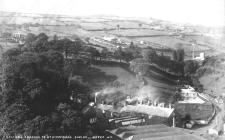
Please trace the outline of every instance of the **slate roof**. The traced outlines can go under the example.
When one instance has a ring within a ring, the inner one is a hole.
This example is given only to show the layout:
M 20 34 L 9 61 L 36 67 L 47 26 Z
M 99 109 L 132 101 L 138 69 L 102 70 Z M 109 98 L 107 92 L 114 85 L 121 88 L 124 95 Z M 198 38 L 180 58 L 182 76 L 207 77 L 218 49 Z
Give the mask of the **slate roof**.
M 154 125 L 136 126 L 130 126 L 116 129 L 112 130 L 108 130 L 106 131 L 113 135 L 118 139 L 125 140 L 203 140 L 205 139 L 201 137 L 187 132 L 188 131 L 183 131 L 182 129 L 171 127 L 166 126 L 166 125 L 161 124 L 159 125 Z

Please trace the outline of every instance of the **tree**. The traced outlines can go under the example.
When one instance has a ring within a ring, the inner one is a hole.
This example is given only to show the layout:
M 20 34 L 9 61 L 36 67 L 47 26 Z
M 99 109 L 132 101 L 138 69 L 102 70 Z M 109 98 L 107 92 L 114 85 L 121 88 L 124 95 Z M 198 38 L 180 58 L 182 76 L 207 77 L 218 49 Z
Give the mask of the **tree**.
M 24 123 L 31 118 L 32 118 L 32 114 L 30 112 L 29 108 L 25 105 L 23 105 L 18 103 L 14 103 L 11 105 L 4 109 L 5 110 L 4 115 L 1 115 L 0 123 L 2 130 L 0 136 L 1 136 L 1 139 L 5 139 L 6 137 L 7 136 L 12 135 L 16 135 L 23 134 L 24 132 Z M 4 133 L 2 133 L 3 130 Z
M 198 62 L 191 60 L 187 60 L 189 61 L 185 61 L 184 64 L 184 74 L 187 76 L 191 74 L 194 74 L 198 68 L 199 66 L 198 67 Z
M 183 48 L 183 44 L 182 43 L 178 43 L 176 44 L 175 45 L 176 49 L 177 47 L 176 53 L 177 51 L 177 59 L 175 59 L 179 62 L 183 62 L 184 61 L 185 53 Z
M 53 45 L 60 40 L 53 42 L 47 41 L 48 37 L 41 33 L 35 40 L 31 41 L 31 49 L 22 52 L 18 47 L 10 49 L 3 54 L 4 69 L 3 74 L 4 80 L 3 80 L 5 87 L 0 99 L 0 107 L 1 113 L 0 115 L 1 139 L 3 136 L 16 135 L 73 135 L 84 134 L 87 129 L 86 121 L 82 115 L 81 110 L 90 100 L 91 89 L 85 84 L 77 82 L 71 82 L 68 75 L 65 75 L 65 59 L 61 52 L 53 49 L 49 49 L 49 45 Z M 71 102 L 69 97 L 73 95 L 77 100 L 81 99 L 82 102 Z M 83 68 L 79 62 L 77 62 L 78 66 L 74 68 L 83 70 Z M 57 108 L 62 103 L 66 104 L 66 108 Z
M 177 51 L 175 49 L 173 52 L 173 60 L 175 61 L 179 60 L 177 58 Z
M 21 53 L 20 49 L 18 48 L 13 48 L 8 50 L 4 53 L 3 54 L 3 62 L 4 60 L 8 62 L 5 63 L 10 63 L 10 59 L 11 61 L 14 57 L 14 59 L 20 55 Z
M 85 117 L 81 114 L 82 113 L 75 110 L 74 109 L 70 104 L 66 103 L 60 103 L 57 107 L 57 111 L 61 114 L 60 117 L 61 126 L 59 127 L 63 130 L 61 130 L 64 134 L 75 136 L 75 135 L 79 135 L 84 134 L 87 129 L 87 121 L 83 119 Z M 77 127 L 74 127 L 75 126 Z
M 108 57 L 109 52 L 107 48 L 103 48 L 103 50 L 101 52 L 101 57 L 105 59 Z
M 101 56 L 100 55 L 100 54 L 96 48 L 90 47 L 89 48 L 88 47 L 86 51 L 90 53 L 91 55 L 91 59 L 96 59 Z
M 149 62 L 154 62 L 157 56 L 156 51 L 152 49 L 144 49 L 142 52 L 142 54 L 143 58 Z
M 65 55 L 65 58 L 67 58 L 71 51 L 71 50 L 74 46 L 73 42 L 70 40 L 66 38 L 62 40 L 63 47 L 62 45 L 63 49 L 63 51 Z
M 120 26 L 121 25 L 117 24 L 117 30 L 120 30 Z
M 88 44 L 90 40 L 90 37 L 86 37 L 85 40 Z
M 142 27 L 142 23 L 140 23 L 138 25 L 140 29 Z
M 35 39 L 36 41 L 36 36 L 32 33 L 28 33 L 25 39 L 25 43 L 30 43 L 34 41 Z
M 134 59 L 134 57 L 131 51 L 128 51 L 123 53 L 123 57 L 126 62 L 128 62 Z
M 64 65 L 64 69 L 65 75 L 69 75 L 67 76 L 73 75 L 71 76 L 76 75 L 85 75 L 89 67 L 89 62 L 84 60 L 80 58 L 81 59 L 73 59 L 71 62 Z
M 124 51 L 123 53 L 122 48 L 121 46 L 114 52 L 117 59 L 119 59 L 120 63 L 123 58 Z
M 90 97 L 91 89 L 86 85 L 80 81 L 78 80 L 71 80 L 69 84 L 69 88 L 71 92 L 71 95 L 73 99 L 74 105 L 75 108 L 76 106 L 76 109 L 81 109 L 86 106 L 89 102 L 90 101 Z
M 32 53 L 28 53 L 18 56 L 18 60 L 17 65 L 11 65 L 16 67 L 15 71 L 7 72 L 6 79 L 7 84 L 9 89 L 14 89 L 17 93 L 20 99 L 25 102 L 30 107 L 33 112 L 40 114 L 48 112 L 53 110 L 54 106 L 57 102 L 57 96 L 60 96 L 66 85 L 66 79 L 62 75 L 63 56 L 59 53 L 55 52 L 45 52 L 38 55 Z M 12 73 L 15 76 L 11 77 Z
M 37 35 L 35 40 L 33 41 L 32 42 L 28 47 L 32 50 L 36 52 L 42 52 L 47 50 L 48 46 L 48 36 L 44 33 L 39 33 L 41 34 Z
M 75 41 L 75 47 L 77 48 L 81 48 L 84 43 L 80 38 L 76 38 Z
M 58 40 L 58 36 L 56 35 L 54 35 L 53 38 L 54 41 L 57 41 Z
M 63 40 L 51 40 L 49 43 L 49 49 L 51 49 L 59 52 L 62 53 L 64 52 L 64 46 L 63 48 L 64 42 Z
M 141 58 L 137 58 L 133 60 L 132 60 L 130 64 L 130 66 L 131 70 L 137 74 L 141 74 L 144 75 L 148 72 L 149 68 L 148 61 L 145 60 Z
M 135 47 L 134 43 L 132 42 L 131 42 L 129 47 L 131 48 L 129 49 L 134 49 Z
M 41 34 L 37 35 L 37 39 L 39 39 L 41 41 L 47 41 L 48 40 L 48 36 L 44 33 L 39 33 Z
M 178 49 L 177 52 L 177 61 L 179 62 L 183 62 L 184 60 L 185 53 L 183 49 Z

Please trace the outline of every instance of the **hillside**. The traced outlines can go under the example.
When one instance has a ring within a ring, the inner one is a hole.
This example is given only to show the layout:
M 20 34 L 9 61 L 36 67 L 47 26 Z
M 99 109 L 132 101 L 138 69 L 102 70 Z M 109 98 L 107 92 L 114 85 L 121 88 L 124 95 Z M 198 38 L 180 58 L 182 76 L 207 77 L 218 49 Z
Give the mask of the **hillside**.
M 219 95 L 225 95 L 225 84 L 224 86 L 225 80 L 225 55 L 223 54 L 219 54 L 221 55 L 211 57 L 207 59 L 206 60 L 202 67 L 199 68 L 197 72 L 197 75 L 199 78 L 200 83 L 202 84 L 205 92 L 210 94 Z

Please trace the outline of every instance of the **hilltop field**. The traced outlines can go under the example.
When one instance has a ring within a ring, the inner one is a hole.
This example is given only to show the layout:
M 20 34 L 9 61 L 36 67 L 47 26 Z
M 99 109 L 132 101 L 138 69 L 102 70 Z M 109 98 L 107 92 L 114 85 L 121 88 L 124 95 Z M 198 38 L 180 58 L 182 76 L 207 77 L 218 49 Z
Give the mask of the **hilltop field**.
M 141 41 L 151 44 L 154 43 L 164 46 L 171 48 L 176 49 L 176 44 L 179 43 L 183 44 L 183 48 L 188 56 L 190 56 L 193 49 L 191 41 L 196 39 L 196 43 L 194 49 L 197 55 L 201 52 L 205 52 L 207 56 L 215 53 L 217 48 L 222 45 L 223 46 L 225 44 L 217 44 L 218 40 L 213 39 L 210 37 L 204 35 L 204 33 L 195 30 L 199 27 L 191 26 L 193 27 L 185 26 L 185 31 L 177 31 L 180 27 L 169 22 L 150 18 L 125 18 L 114 16 L 103 16 L 81 17 L 76 17 L 53 15 L 27 14 L 13 13 L 0 12 L 0 23 L 4 23 L 0 27 L 0 32 L 19 32 L 25 34 L 30 33 L 38 34 L 43 32 L 49 36 L 52 36 L 56 34 L 59 36 L 73 38 L 79 37 L 83 39 L 92 37 L 115 36 L 121 40 L 125 42 L 134 42 L 134 44 L 143 47 L 143 44 L 140 44 Z M 220 42 L 224 42 L 221 39 Z M 193 29 L 190 31 L 188 30 Z

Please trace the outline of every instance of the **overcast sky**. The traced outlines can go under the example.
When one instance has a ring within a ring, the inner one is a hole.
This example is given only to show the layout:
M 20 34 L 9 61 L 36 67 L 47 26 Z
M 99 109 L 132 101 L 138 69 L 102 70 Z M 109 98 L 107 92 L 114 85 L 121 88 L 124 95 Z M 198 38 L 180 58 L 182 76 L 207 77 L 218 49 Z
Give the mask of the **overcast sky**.
M 208 26 L 218 26 L 225 25 L 225 0 L 0 0 L 0 10 L 3 11 L 24 12 L 27 13 L 41 13 L 54 14 L 73 15 L 77 16 L 100 15 L 112 15 L 134 17 L 150 17 L 172 21 L 177 22 L 189 23 L 196 24 L 200 24 Z

